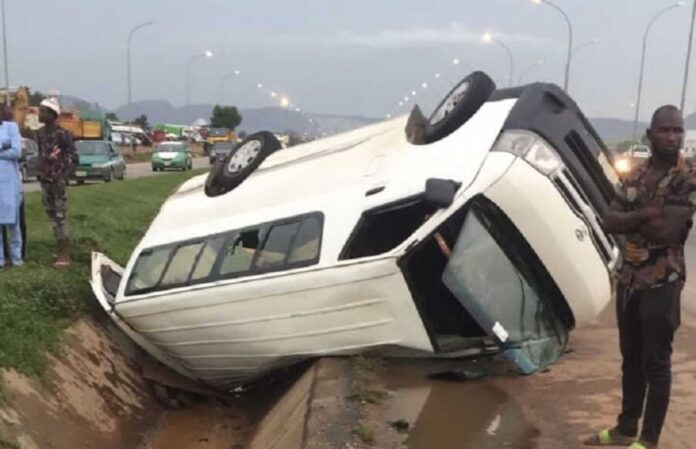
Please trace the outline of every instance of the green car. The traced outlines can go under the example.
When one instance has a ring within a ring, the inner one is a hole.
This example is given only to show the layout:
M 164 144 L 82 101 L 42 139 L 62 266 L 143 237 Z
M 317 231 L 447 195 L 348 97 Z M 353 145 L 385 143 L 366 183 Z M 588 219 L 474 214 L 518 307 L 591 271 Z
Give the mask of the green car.
M 83 184 L 87 180 L 102 180 L 108 183 L 114 179 L 124 180 L 126 171 L 126 164 L 117 147 L 113 142 L 97 140 L 83 140 L 75 142 L 75 146 L 77 150 L 79 161 L 72 174 L 72 178 L 79 184 Z
M 191 170 L 193 165 L 192 158 L 193 160 L 192 151 L 186 142 L 165 142 L 160 144 L 152 155 L 151 161 L 152 171 L 159 171 L 168 169 Z

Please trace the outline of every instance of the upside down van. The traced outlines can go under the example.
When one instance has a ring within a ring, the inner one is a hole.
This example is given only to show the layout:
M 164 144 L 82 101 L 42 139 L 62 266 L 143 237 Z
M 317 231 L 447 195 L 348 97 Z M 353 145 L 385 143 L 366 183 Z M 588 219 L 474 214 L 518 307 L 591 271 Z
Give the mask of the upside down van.
M 453 358 L 491 352 L 501 353 L 524 373 L 532 373 L 560 357 L 572 329 L 597 317 L 610 300 L 619 253 L 616 243 L 602 228 L 601 218 L 610 203 L 616 178 L 607 149 L 575 103 L 557 86 L 540 83 L 498 91 L 488 76 L 476 71 L 456 86 L 427 120 L 416 107 L 412 114 L 284 150 L 270 132 L 248 136 L 207 174 L 187 180 L 164 204 L 124 269 L 101 254 L 93 254 L 92 285 L 100 304 L 131 338 L 162 363 L 186 376 L 225 389 L 303 359 L 327 355 L 348 355 L 366 352 L 397 356 Z

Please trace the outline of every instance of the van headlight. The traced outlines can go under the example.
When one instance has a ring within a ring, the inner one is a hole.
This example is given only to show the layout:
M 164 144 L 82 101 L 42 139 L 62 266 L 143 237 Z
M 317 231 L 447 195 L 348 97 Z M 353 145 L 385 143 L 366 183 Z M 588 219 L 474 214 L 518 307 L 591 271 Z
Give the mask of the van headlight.
M 517 130 L 503 132 L 494 145 L 491 151 L 502 151 L 511 153 L 524 159 L 540 172 L 547 176 L 559 169 L 562 165 L 562 161 L 553 147 L 540 136 L 530 131 Z
M 619 174 L 623 175 L 631 171 L 631 165 L 627 158 L 622 158 L 615 161 L 614 166 L 615 169 Z

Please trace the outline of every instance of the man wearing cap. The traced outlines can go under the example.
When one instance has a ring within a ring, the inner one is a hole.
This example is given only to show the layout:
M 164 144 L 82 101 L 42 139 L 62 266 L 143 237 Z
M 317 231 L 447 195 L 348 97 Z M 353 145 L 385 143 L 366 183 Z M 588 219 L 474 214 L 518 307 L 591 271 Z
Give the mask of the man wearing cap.
M 66 202 L 67 202 L 66 189 L 72 169 L 77 160 L 77 155 L 72 136 L 68 131 L 57 125 L 57 120 L 60 114 L 60 107 L 56 98 L 48 98 L 40 103 L 39 119 L 45 126 L 39 130 L 37 137 L 39 149 L 39 178 L 41 183 L 43 204 L 48 216 L 52 223 L 54 235 L 57 242 L 58 255 L 53 268 L 60 269 L 70 267 L 69 242 Z

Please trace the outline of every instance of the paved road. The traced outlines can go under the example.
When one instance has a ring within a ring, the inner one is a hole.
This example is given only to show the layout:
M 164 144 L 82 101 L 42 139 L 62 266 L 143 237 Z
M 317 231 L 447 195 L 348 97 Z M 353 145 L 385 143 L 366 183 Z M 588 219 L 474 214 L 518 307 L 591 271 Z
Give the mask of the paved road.
M 168 172 L 153 172 L 149 162 L 129 164 L 127 165 L 126 179 L 132 179 L 145 177 L 149 176 L 166 174 Z M 209 161 L 207 157 L 199 157 L 193 159 L 193 168 L 196 169 L 209 167 Z M 40 187 L 36 180 L 28 183 L 24 184 L 24 192 L 30 192 L 39 191 Z M 93 182 L 87 182 L 87 184 L 99 184 L 98 180 Z

